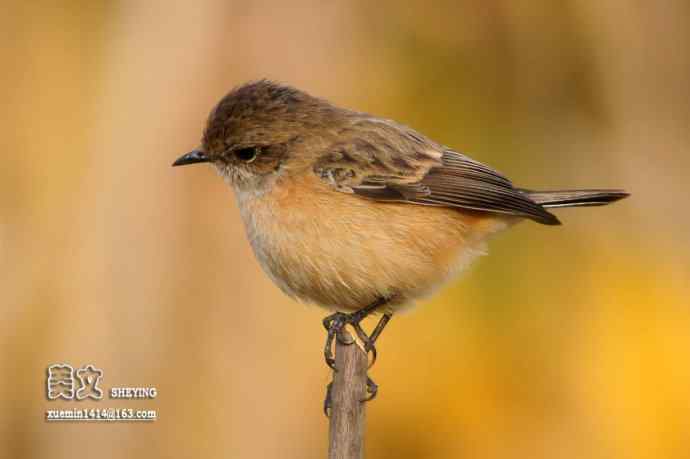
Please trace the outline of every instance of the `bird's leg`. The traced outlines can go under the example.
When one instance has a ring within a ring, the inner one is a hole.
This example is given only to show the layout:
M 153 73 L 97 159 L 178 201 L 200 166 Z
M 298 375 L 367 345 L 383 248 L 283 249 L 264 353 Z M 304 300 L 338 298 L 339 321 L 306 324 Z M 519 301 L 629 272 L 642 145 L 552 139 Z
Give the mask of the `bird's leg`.
M 388 302 L 386 298 L 380 298 L 369 305 L 350 314 L 338 312 L 328 316 L 323 320 L 323 324 L 328 333 L 324 350 L 324 355 L 327 365 L 334 370 L 336 370 L 332 350 L 334 337 L 344 344 L 350 344 L 353 342 L 344 338 L 343 329 L 347 324 L 351 325 L 360 339 L 364 342 L 367 352 L 372 352 L 374 362 L 376 358 L 376 351 L 370 338 L 361 327 L 360 322 L 374 311 Z M 377 338 L 390 317 L 387 318 L 382 326 L 378 325 L 374 331 Z
M 392 317 L 392 312 L 385 312 L 379 321 L 369 337 L 368 341 L 365 341 L 365 350 L 368 352 L 372 352 L 372 360 L 369 366 L 370 368 L 375 363 L 377 356 L 377 352 L 375 346 L 374 347 L 376 341 Z M 375 396 L 375 391 L 372 397 Z
M 323 320 L 323 324 L 328 333 L 324 350 L 325 361 L 329 367 L 336 371 L 333 350 L 333 342 L 336 338 L 340 343 L 348 345 L 354 343 L 349 334 L 343 333 L 344 328 L 348 323 L 352 326 L 360 340 L 364 343 L 365 351 L 372 354 L 372 360 L 370 366 L 376 361 L 377 353 L 374 345 L 376 340 L 379 336 L 392 316 L 392 312 L 386 312 L 379 321 L 371 335 L 367 335 L 360 325 L 361 321 L 387 303 L 389 299 L 381 298 L 371 304 L 350 314 L 338 312 L 328 316 Z M 372 379 L 367 376 L 366 386 L 367 396 L 362 402 L 373 400 L 377 396 L 378 386 Z M 328 418 L 332 400 L 332 382 L 328 384 L 323 407 L 324 413 Z
M 375 363 L 377 356 L 377 352 L 375 346 L 374 347 L 376 341 L 392 317 L 392 312 L 385 312 L 370 335 L 365 343 L 365 350 L 368 352 L 372 352 L 372 360 L 369 365 L 369 369 Z M 369 395 L 362 401 L 367 402 L 372 400 L 376 397 L 378 390 L 378 385 L 367 375 L 366 387 Z M 327 394 L 327 398 L 331 395 Z

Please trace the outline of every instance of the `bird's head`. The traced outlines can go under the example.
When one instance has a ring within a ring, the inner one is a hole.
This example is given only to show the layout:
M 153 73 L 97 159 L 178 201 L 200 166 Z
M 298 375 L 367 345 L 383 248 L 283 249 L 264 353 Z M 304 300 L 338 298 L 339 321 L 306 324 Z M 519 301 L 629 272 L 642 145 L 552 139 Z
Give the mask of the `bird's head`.
M 265 80 L 261 80 L 243 85 L 233 90 L 224 97 L 211 112 L 203 136 L 201 147 L 177 159 L 172 166 L 209 162 L 213 164 L 224 178 L 237 188 L 259 187 L 266 183 L 268 178 L 309 164 L 309 151 L 318 150 L 320 144 L 325 144 L 327 140 L 324 135 L 348 112 L 337 108 L 325 101 L 311 96 L 294 88 Z

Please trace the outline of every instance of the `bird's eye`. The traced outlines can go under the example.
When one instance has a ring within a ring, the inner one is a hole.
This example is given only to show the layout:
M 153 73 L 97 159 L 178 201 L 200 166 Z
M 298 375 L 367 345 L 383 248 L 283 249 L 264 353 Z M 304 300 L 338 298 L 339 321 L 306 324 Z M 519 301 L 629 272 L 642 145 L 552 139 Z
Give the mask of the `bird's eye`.
M 234 151 L 234 153 L 237 158 L 245 162 L 249 163 L 255 160 L 257 156 L 259 149 L 258 147 L 248 147 L 242 148 Z

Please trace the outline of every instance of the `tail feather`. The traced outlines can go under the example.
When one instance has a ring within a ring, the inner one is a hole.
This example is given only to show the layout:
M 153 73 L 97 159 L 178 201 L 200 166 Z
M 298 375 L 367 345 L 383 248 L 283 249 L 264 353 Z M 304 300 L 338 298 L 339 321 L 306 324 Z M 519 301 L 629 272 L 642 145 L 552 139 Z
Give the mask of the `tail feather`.
M 546 208 L 570 207 L 583 206 L 594 206 L 605 205 L 620 200 L 630 195 L 622 190 L 571 190 L 541 191 L 521 190 L 534 202 Z

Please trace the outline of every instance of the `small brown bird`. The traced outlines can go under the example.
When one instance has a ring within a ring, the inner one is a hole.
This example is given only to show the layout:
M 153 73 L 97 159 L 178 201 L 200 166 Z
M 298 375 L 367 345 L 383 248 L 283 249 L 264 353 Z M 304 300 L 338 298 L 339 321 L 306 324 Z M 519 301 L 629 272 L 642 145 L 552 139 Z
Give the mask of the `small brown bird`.
M 263 80 L 239 86 L 223 98 L 210 115 L 200 148 L 180 157 L 172 166 L 211 162 L 234 190 L 249 240 L 264 271 L 287 295 L 337 311 L 323 321 L 329 333 L 325 351 L 327 363 L 333 366 L 331 344 L 344 325 L 350 323 L 375 356 L 374 343 L 396 308 L 428 295 L 485 251 L 485 241 L 491 235 L 527 218 L 548 226 L 561 224 L 547 208 L 604 205 L 629 195 L 622 190 L 581 190 L 533 191 L 515 187 L 510 180 L 489 167 L 396 122 L 339 107 L 291 87 Z M 372 334 L 367 336 L 358 323 L 374 311 L 384 313 Z M 373 382 L 369 389 L 375 394 Z

